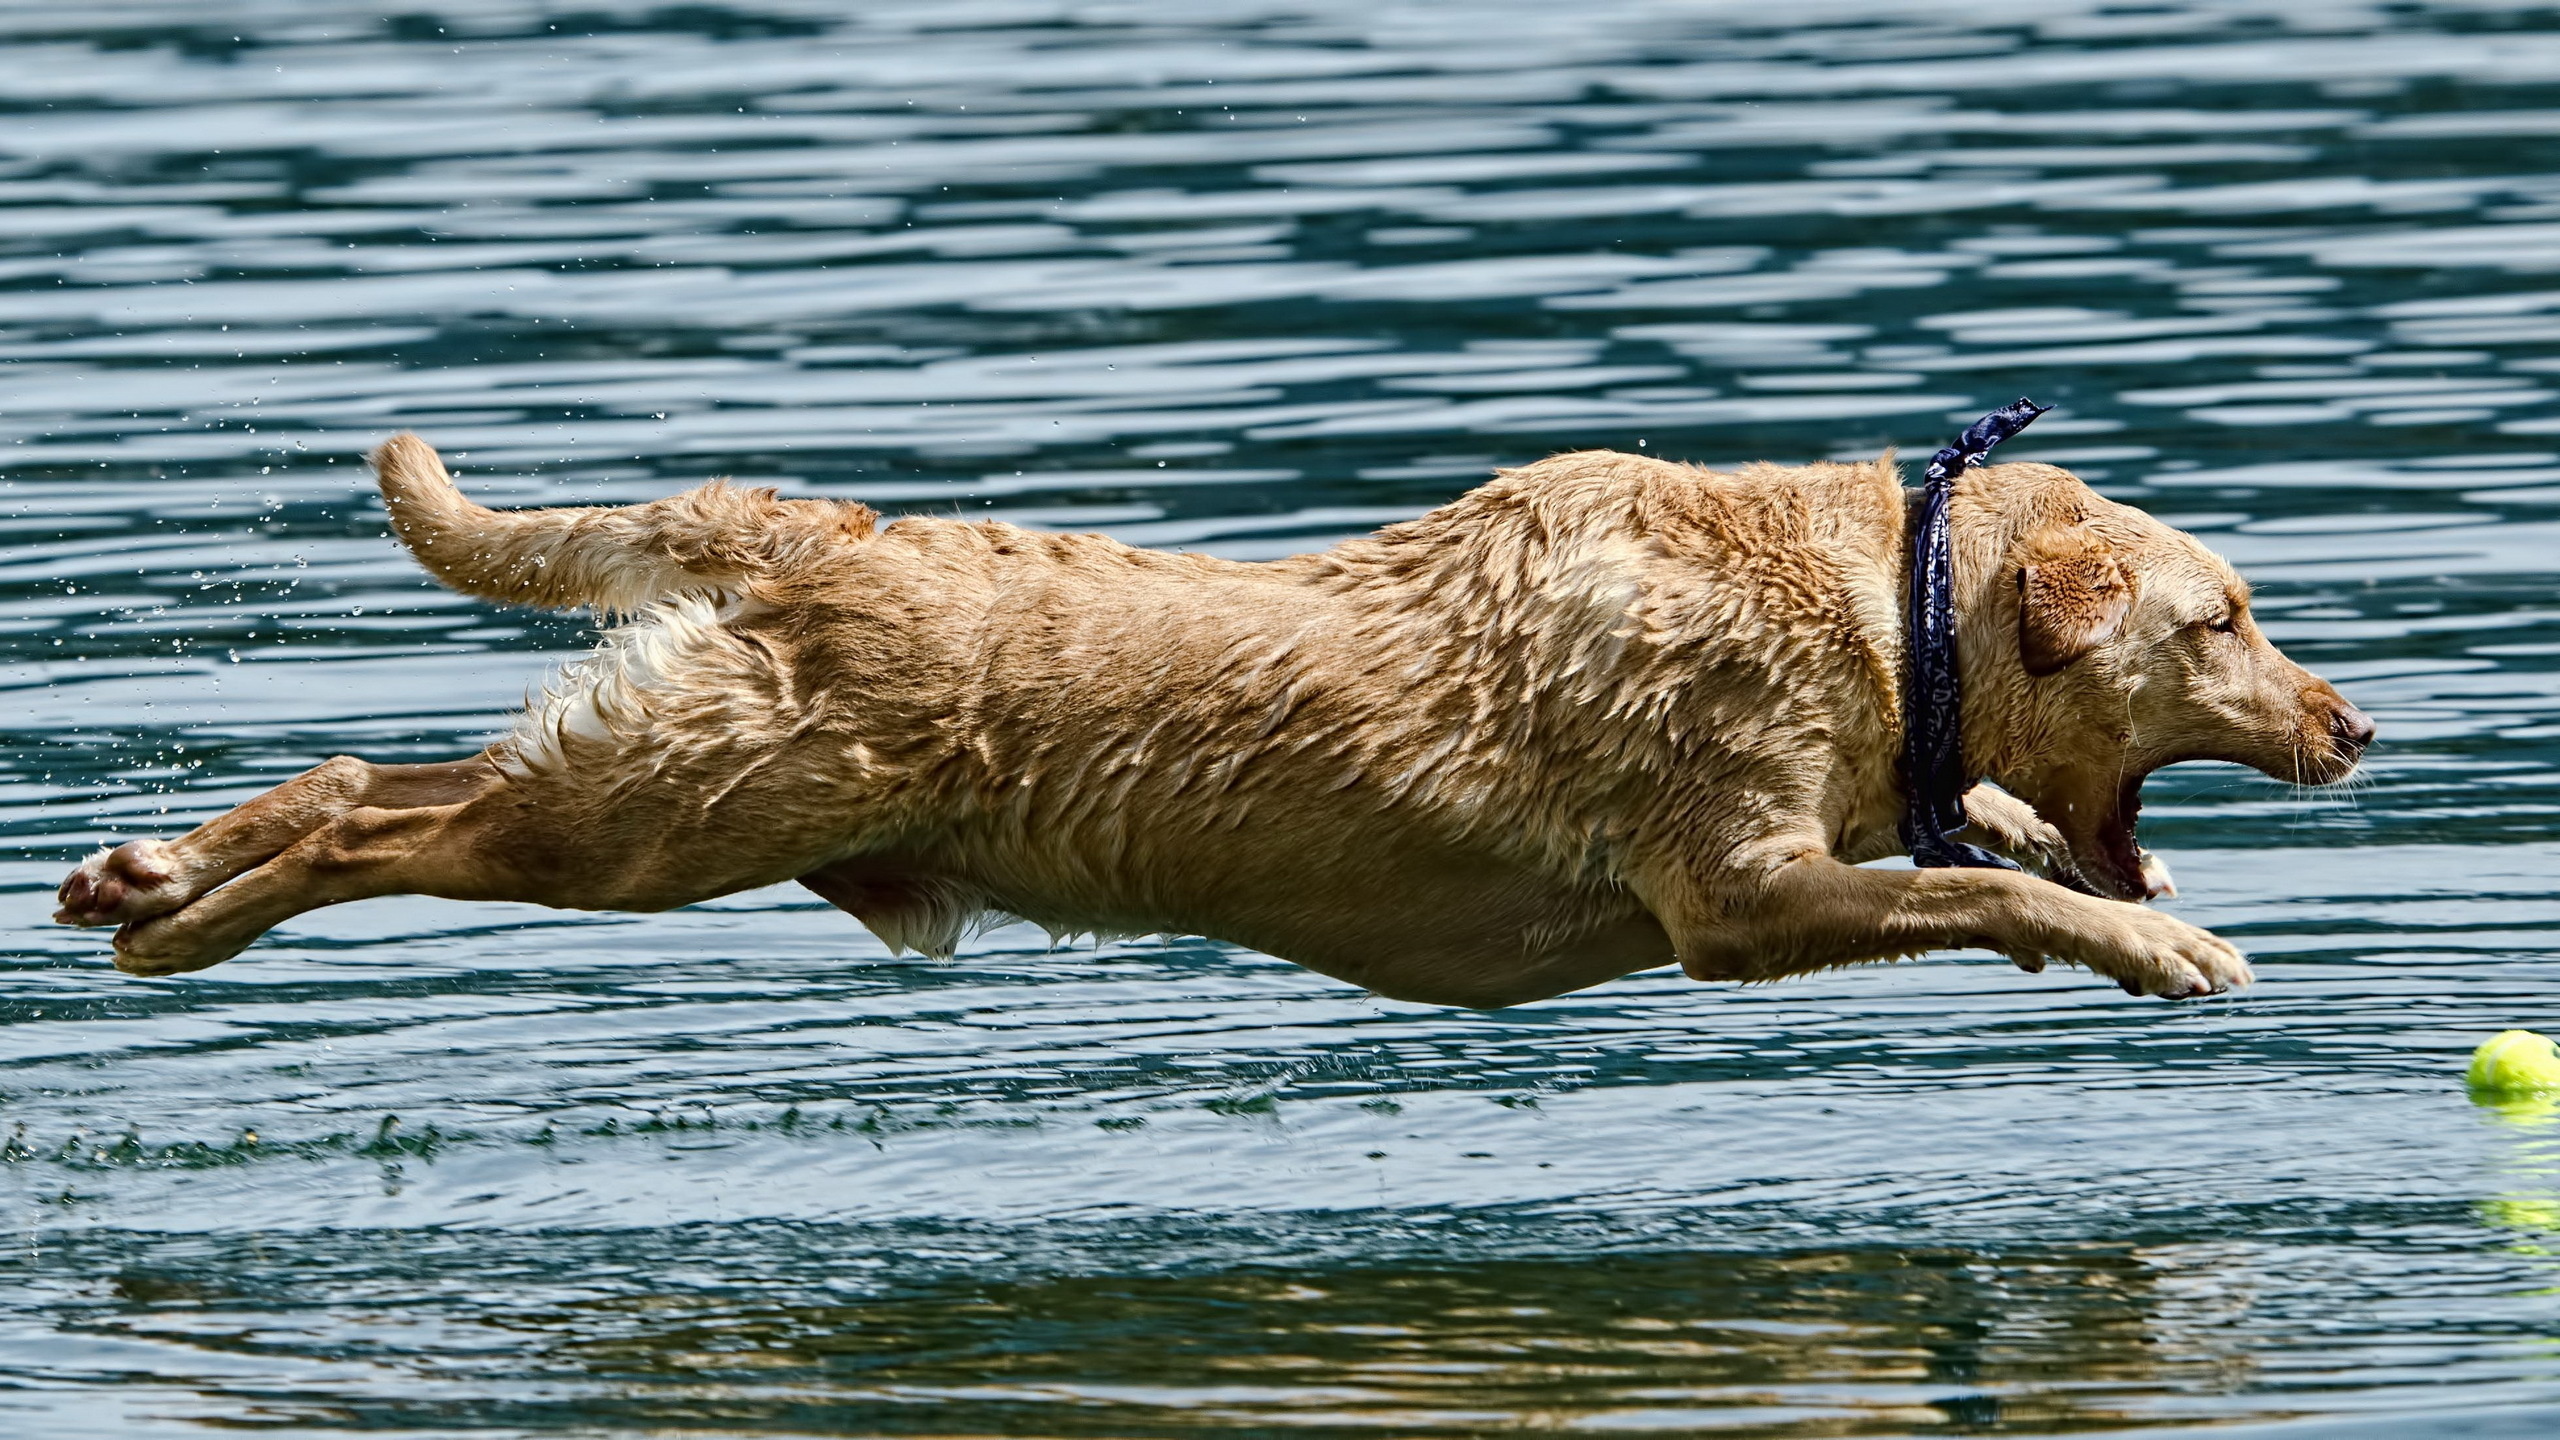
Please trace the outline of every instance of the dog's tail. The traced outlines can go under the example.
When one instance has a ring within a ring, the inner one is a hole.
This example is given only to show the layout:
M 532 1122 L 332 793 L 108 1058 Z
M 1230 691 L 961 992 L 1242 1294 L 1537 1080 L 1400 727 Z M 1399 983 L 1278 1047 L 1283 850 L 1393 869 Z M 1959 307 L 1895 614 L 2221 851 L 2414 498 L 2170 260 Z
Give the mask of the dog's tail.
M 634 506 L 494 511 L 472 502 L 457 489 L 435 450 L 411 433 L 385 441 L 371 456 L 393 528 L 402 542 L 437 579 L 464 593 L 501 602 L 556 609 L 587 607 L 625 615 L 672 596 L 739 594 L 759 575 L 787 563 L 789 551 L 869 537 L 876 516 L 866 507 L 846 502 L 780 500 L 773 491 L 742 489 L 717 481 L 669 498 Z

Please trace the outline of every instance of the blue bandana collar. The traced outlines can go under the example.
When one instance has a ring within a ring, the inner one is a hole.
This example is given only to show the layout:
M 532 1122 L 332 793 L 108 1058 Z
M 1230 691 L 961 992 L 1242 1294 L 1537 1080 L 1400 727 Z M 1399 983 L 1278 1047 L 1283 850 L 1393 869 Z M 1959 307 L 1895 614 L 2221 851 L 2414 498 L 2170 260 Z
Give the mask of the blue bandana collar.
M 1913 529 L 1908 606 L 1908 678 L 1904 699 L 1905 733 L 1902 772 L 1906 804 L 1900 838 L 1916 866 L 2020 869 L 2015 863 L 1979 847 L 1951 839 L 1948 834 L 1965 826 L 1961 797 L 1978 779 L 1964 767 L 1961 739 L 1961 682 L 1958 668 L 1948 505 L 1954 479 L 2050 408 L 2022 398 L 1979 419 L 1932 458 L 1925 472 L 1918 516 Z

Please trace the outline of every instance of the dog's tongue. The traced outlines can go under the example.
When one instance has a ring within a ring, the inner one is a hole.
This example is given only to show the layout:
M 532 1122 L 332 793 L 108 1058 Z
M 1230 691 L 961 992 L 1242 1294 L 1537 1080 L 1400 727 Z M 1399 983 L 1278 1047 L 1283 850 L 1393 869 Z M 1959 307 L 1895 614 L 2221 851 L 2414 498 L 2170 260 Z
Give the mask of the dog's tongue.
M 2136 829 L 2140 807 L 2141 776 L 2130 776 L 2120 789 L 2114 816 L 2101 830 L 2101 841 L 2112 869 L 2146 900 L 2173 897 L 2176 892 L 2167 864 L 2139 844 Z

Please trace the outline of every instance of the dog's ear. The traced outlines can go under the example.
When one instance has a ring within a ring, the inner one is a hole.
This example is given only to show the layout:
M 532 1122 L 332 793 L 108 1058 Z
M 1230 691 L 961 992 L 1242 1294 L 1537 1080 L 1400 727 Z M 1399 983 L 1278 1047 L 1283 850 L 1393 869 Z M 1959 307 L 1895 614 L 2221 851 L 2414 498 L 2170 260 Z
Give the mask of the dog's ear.
M 2018 570 L 2020 651 L 2026 671 L 2035 677 L 2053 674 L 2115 637 L 2130 611 L 2133 597 L 2129 578 L 2113 552 L 2081 531 L 2049 531 L 2032 538 L 2023 548 Z

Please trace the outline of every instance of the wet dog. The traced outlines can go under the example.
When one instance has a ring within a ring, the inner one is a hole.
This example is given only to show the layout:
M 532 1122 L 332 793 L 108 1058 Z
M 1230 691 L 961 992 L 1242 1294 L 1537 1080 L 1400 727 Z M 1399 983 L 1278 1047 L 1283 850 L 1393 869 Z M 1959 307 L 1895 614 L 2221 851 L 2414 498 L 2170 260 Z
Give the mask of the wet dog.
M 59 920 L 118 928 L 117 965 L 140 975 L 198 970 L 233 956 L 278 922 L 321 905 L 397 893 L 647 912 L 795 879 L 897 946 L 942 956 L 991 917 L 1022 916 L 1059 933 L 1196 933 L 1248 945 L 1390 996 L 1465 1006 L 1507 1006 L 1674 961 L 1696 979 L 1750 981 L 1964 945 L 2085 966 L 2139 994 L 2198 996 L 2248 982 L 2248 965 L 2220 938 L 2138 903 L 2166 887 L 2134 839 L 2139 784 L 2161 765 L 2214 758 L 2308 785 L 2344 779 L 2373 735 L 2371 721 L 2257 631 L 2244 583 L 2201 543 L 2042 464 L 1984 466 L 1957 481 L 1951 514 L 1967 769 L 1991 780 L 1964 800 L 1975 838 L 2042 871 L 1863 868 L 1896 849 L 1910 504 L 1891 461 L 1718 472 L 1608 451 L 1563 455 L 1512 471 L 1428 514 L 1321 552 L 1260 564 L 1135 549 L 1104 538 L 912 516 L 881 527 L 865 506 L 714 485 L 638 507 L 491 512 L 462 497 L 427 444 L 401 435 L 374 455 L 394 530 L 432 574 L 472 596 L 625 617 L 505 738 L 471 759 L 425 766 L 334 759 L 174 841 L 137 840 L 91 857 L 61 885 Z

